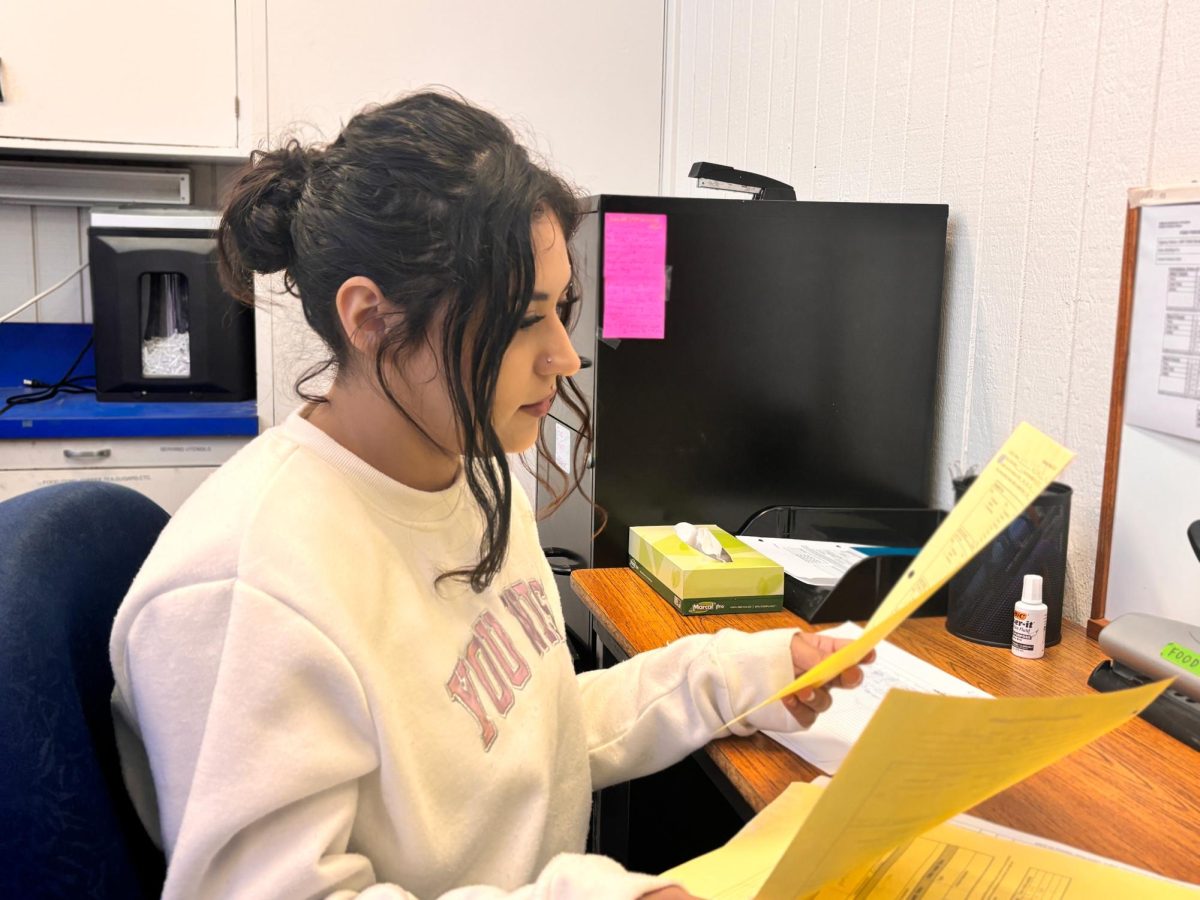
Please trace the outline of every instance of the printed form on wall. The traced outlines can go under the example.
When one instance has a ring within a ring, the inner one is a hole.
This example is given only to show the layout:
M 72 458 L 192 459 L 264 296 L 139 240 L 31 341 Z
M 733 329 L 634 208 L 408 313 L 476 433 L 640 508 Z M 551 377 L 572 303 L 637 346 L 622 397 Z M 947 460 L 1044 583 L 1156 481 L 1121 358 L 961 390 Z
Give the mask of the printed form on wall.
M 1159 206 L 1148 205 L 1141 208 L 1125 406 L 1125 423 L 1200 441 L 1200 202 Z

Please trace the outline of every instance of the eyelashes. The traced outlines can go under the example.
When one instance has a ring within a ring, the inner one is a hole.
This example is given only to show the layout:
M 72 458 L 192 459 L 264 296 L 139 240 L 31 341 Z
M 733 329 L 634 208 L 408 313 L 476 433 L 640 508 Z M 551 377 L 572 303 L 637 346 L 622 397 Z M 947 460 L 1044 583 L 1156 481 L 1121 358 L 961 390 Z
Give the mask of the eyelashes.
M 572 293 L 557 303 L 555 307 L 556 316 L 565 324 L 570 321 L 571 314 L 578 301 L 577 297 Z M 524 329 L 532 327 L 547 317 L 541 314 L 527 316 L 520 321 L 519 328 Z

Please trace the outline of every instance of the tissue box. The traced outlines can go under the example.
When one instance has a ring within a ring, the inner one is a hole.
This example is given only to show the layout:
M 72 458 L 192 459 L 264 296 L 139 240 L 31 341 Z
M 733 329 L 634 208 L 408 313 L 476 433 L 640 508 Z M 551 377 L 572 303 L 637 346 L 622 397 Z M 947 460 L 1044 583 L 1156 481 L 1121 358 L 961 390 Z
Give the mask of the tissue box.
M 716 526 L 708 525 L 709 529 L 732 558 L 732 562 L 718 562 L 683 542 L 676 534 L 672 526 L 641 526 L 629 528 L 629 566 L 679 612 L 685 615 L 720 614 L 779 611 L 783 605 L 784 571 L 782 567 Z

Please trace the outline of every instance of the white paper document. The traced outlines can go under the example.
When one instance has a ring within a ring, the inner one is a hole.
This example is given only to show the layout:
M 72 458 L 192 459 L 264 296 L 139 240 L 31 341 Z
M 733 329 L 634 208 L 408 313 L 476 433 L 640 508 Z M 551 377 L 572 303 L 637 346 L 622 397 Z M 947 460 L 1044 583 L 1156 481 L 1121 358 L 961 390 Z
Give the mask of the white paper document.
M 1200 441 L 1200 203 L 1142 207 L 1133 295 L 1133 304 L 1125 400 L 1125 423 Z
M 805 583 L 820 587 L 833 587 L 846 572 L 867 555 L 851 545 L 843 543 L 739 535 L 739 540 L 783 567 L 786 574 Z
M 1148 870 L 1080 849 L 1071 845 L 1040 836 L 1028 833 L 967 814 L 961 814 L 950 820 L 950 824 L 986 835 L 1028 846 L 1037 847 L 1057 852 L 1122 871 L 1141 874 L 1161 881 L 1167 884 L 1195 888 L 1200 896 L 1200 887 L 1175 879 L 1171 879 Z
M 889 690 L 894 687 L 926 693 L 970 697 L 989 697 L 987 693 L 885 641 L 876 646 L 877 660 L 864 668 L 865 677 L 862 685 L 852 690 L 832 689 L 833 706 L 818 717 L 814 726 L 804 732 L 766 734 L 824 772 L 834 774 Z M 863 632 L 859 626 L 848 622 L 822 632 L 833 637 L 853 639 Z

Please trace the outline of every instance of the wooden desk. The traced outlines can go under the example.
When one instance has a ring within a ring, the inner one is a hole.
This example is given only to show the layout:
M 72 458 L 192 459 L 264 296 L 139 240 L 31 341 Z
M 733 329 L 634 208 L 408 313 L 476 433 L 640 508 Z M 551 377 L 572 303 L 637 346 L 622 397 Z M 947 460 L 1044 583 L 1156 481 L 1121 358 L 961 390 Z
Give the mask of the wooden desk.
M 990 820 L 1177 878 L 1200 883 L 1200 754 L 1137 718 L 1077 752 L 974 808 L 973 813 Z M 1063 640 L 1038 661 L 1016 659 L 1007 649 L 986 647 L 959 640 L 945 631 L 944 618 L 909 619 L 888 640 L 994 695 L 1049 695 L 1091 692 L 1085 681 L 1104 655 L 1079 626 L 1063 623 Z M 658 647 L 678 637 L 732 627 L 752 631 L 786 626 L 815 630 L 790 612 L 733 616 L 681 617 L 629 569 L 580 570 L 572 575 L 572 586 L 591 612 L 598 637 L 620 658 Z M 705 751 L 752 810 L 761 810 L 792 781 L 812 779 L 822 773 L 764 735 L 713 741 Z

